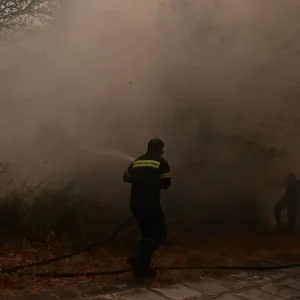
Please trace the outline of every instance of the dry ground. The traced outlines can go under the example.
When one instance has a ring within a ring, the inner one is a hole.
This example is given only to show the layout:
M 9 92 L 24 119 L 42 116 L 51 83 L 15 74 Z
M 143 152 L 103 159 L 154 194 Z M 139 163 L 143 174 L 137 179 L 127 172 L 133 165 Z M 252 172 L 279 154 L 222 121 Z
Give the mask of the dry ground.
M 249 232 L 239 232 L 215 233 L 207 234 L 194 232 L 187 232 L 170 234 L 168 241 L 157 253 L 155 257 L 155 266 L 167 266 L 186 265 L 191 266 L 205 264 L 233 265 L 251 263 L 258 261 L 273 261 L 277 260 L 294 261 L 299 257 L 300 247 L 300 234 L 253 231 Z M 128 229 L 114 241 L 102 248 L 97 248 L 83 254 L 49 265 L 29 270 L 35 272 L 85 272 L 110 270 L 126 268 L 125 258 L 136 243 L 136 233 L 134 229 Z M 101 283 L 112 283 L 129 282 L 133 279 L 131 274 L 105 277 L 66 279 L 40 279 L 28 274 L 0 275 L 0 299 L 15 299 L 16 296 L 37 292 L 50 287 L 68 287 L 84 285 L 94 281 Z M 53 240 L 40 245 L 32 246 L 25 242 L 21 244 L 11 243 L 0 248 L 0 265 L 4 267 L 31 262 L 59 255 L 71 250 L 66 243 Z M 158 277 L 152 284 L 156 285 L 188 280 L 199 277 L 204 273 L 200 271 L 194 271 L 168 272 L 160 272 Z

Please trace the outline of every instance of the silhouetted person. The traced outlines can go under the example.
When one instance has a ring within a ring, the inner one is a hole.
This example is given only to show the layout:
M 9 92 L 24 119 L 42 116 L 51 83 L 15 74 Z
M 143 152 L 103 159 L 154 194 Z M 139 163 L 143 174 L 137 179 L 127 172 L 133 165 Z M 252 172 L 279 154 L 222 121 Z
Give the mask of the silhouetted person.
M 281 215 L 283 210 L 287 208 L 288 217 L 289 229 L 294 230 L 298 218 L 299 202 L 300 180 L 299 181 L 293 173 L 288 174 L 284 183 L 279 186 L 285 187 L 285 195 L 281 199 L 281 200 L 276 203 L 274 208 L 275 214 L 276 224 L 277 228 L 281 228 Z
M 164 152 L 164 142 L 158 139 L 151 139 L 148 144 L 148 149 L 146 153 L 135 160 L 128 168 L 123 177 L 124 181 L 132 184 L 131 190 L 130 207 L 141 232 L 141 240 L 137 250 L 132 256 L 127 259 L 127 263 L 132 267 L 137 278 L 153 277 L 157 274 L 151 267 L 152 256 L 156 249 L 159 247 L 166 237 L 167 233 L 164 216 L 161 209 L 160 200 L 160 195 L 161 189 L 169 189 L 171 182 L 170 168 L 166 160 L 161 157 Z

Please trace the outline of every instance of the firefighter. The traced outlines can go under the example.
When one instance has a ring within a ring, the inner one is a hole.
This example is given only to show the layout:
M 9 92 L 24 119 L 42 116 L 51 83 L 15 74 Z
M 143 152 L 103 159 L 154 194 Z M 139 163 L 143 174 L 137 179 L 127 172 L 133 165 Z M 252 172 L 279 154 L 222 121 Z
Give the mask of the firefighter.
M 146 153 L 138 158 L 133 162 L 129 166 L 123 177 L 124 181 L 131 184 L 130 208 L 141 232 L 141 240 L 135 253 L 127 259 L 127 263 L 132 267 L 137 278 L 156 277 L 156 272 L 151 267 L 151 263 L 153 254 L 159 247 L 165 239 L 167 235 L 167 231 L 164 217 L 160 203 L 160 196 L 161 190 L 165 190 L 169 188 L 171 184 L 171 177 L 169 163 L 161 156 L 164 152 L 164 142 L 159 139 L 151 139 L 148 144 L 148 149 Z
M 284 183 L 279 186 L 285 187 L 285 195 L 276 203 L 274 208 L 276 223 L 276 228 L 281 228 L 281 214 L 284 209 L 287 209 L 289 229 L 294 231 L 298 216 L 299 200 L 300 182 L 293 173 L 288 174 Z

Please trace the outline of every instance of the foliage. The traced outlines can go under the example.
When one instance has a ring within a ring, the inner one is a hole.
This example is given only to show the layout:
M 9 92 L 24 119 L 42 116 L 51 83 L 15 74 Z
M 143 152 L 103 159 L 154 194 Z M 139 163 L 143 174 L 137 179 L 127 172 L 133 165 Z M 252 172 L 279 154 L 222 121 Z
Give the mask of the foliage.
M 5 33 L 21 29 L 22 28 L 26 29 L 38 26 L 43 26 L 53 19 L 55 12 L 59 5 L 59 0 L 0 0 L 0 29 L 1 33 Z
M 24 239 L 33 243 L 48 240 L 54 237 L 61 238 L 67 238 L 73 241 L 85 241 L 91 239 L 99 239 L 99 234 L 103 235 L 107 233 L 129 216 L 129 212 L 122 206 L 117 210 L 111 202 L 111 206 L 101 199 L 96 199 L 91 195 L 75 194 L 73 188 L 69 186 L 58 189 L 53 189 L 47 188 L 43 182 L 34 186 L 25 181 L 18 186 L 15 182 L 4 164 L 0 170 L 3 176 L 0 180 L 5 181 L 5 175 L 8 180 L 4 195 L 0 201 L 0 236 L 10 239 Z

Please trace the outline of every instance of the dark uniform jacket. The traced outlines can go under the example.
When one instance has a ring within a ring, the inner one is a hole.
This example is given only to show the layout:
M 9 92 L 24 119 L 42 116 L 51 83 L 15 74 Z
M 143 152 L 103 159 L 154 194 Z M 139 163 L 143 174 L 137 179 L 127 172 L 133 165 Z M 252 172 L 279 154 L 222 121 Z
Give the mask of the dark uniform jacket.
M 160 204 L 160 195 L 161 189 L 168 189 L 171 184 L 171 178 L 170 169 L 169 165 L 165 159 L 155 153 L 146 152 L 147 153 L 139 157 L 133 162 L 129 166 L 122 179 L 126 182 L 132 183 L 131 192 L 131 205 L 143 205 L 152 207 Z
M 299 200 L 300 185 L 300 181 L 299 180 L 295 180 L 291 182 L 287 184 L 286 183 L 285 199 L 288 205 L 289 204 L 298 204 Z

